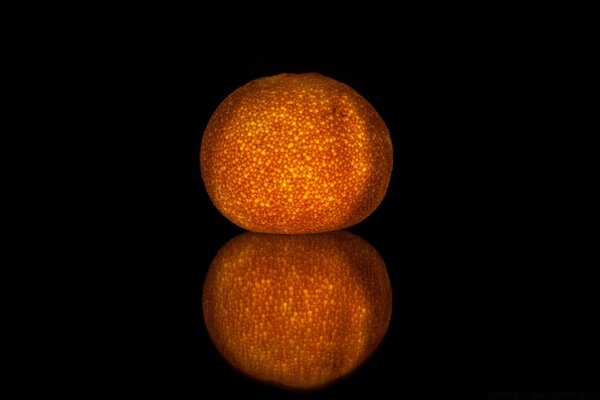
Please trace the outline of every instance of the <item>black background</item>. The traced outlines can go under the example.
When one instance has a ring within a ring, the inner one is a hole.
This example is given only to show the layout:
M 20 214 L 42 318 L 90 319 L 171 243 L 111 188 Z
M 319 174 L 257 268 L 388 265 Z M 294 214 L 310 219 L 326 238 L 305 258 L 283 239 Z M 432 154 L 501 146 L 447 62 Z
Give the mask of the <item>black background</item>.
M 115 181 L 120 212 L 114 241 L 125 254 L 121 259 L 128 302 L 122 306 L 124 328 L 116 330 L 119 349 L 114 377 L 131 385 L 133 391 L 199 398 L 229 395 L 274 398 L 300 397 L 333 398 L 397 395 L 420 396 L 455 394 L 465 398 L 486 398 L 488 391 L 589 389 L 598 374 L 593 347 L 597 339 L 589 264 L 577 258 L 577 250 L 567 241 L 566 208 L 570 194 L 562 179 L 560 164 L 546 149 L 562 122 L 551 106 L 562 84 L 554 79 L 562 45 L 559 19 L 548 22 L 543 11 L 434 9 L 417 12 L 349 9 L 328 10 L 300 6 L 271 16 L 272 10 L 196 10 L 137 12 L 125 20 L 129 29 L 108 66 L 119 78 L 113 108 L 125 118 L 115 144 L 128 166 Z M 203 280 L 213 257 L 222 245 L 243 231 L 221 216 L 205 192 L 200 175 L 198 157 L 202 133 L 213 111 L 229 93 L 252 79 L 287 72 L 312 72 L 326 75 L 353 87 L 377 109 L 389 128 L 394 147 L 394 168 L 389 190 L 382 204 L 367 220 L 349 229 L 371 243 L 385 259 L 393 290 L 393 312 L 388 333 L 373 357 L 350 377 L 326 389 L 308 395 L 291 393 L 254 382 L 232 370 L 212 346 L 202 319 L 201 302 Z

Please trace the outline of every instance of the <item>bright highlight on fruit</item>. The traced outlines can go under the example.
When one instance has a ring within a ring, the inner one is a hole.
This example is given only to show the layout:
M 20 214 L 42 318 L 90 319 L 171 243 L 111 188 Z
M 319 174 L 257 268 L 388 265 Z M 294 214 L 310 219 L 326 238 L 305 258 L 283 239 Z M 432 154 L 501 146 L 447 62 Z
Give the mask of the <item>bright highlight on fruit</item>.
M 385 123 L 373 107 L 349 86 L 316 73 L 302 74 L 283 74 L 254 80 L 236 90 L 223 101 L 211 117 L 202 139 L 200 157 L 202 177 L 209 195 L 215 205 L 226 218 L 241 227 L 255 232 L 276 233 L 317 233 L 346 228 L 363 220 L 376 209 L 384 197 L 390 180 L 392 168 L 392 143 Z
M 386 333 L 391 314 L 392 300 L 391 287 L 384 262 L 376 250 L 362 238 L 345 231 L 311 235 L 270 235 L 255 233 L 246 233 L 232 239 L 221 248 L 212 263 L 204 283 L 203 298 L 204 319 L 210 336 L 217 349 L 231 365 L 245 374 L 258 380 L 290 388 L 313 389 L 325 386 L 352 372 L 372 354 Z

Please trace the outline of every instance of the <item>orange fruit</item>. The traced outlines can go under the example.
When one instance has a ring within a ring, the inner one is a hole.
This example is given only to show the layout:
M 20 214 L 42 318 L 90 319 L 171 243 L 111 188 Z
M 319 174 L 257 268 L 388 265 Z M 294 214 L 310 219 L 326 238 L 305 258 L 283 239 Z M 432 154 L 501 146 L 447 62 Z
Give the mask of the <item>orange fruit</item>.
M 209 196 L 223 215 L 238 226 L 252 231 L 270 233 L 316 233 L 346 228 L 360 222 L 372 213 L 384 198 L 392 172 L 392 143 L 385 123 L 373 107 L 355 91 L 343 83 L 315 73 L 301 74 L 284 74 L 257 79 L 237 89 L 222 102 L 212 116 L 203 135 L 200 154 L 201 172 Z
M 345 230 L 313 235 L 269 235 L 249 232 L 236 237 L 224 245 L 216 255 L 205 278 L 202 303 L 205 323 L 209 334 L 217 349 L 231 365 L 248 376 L 288 388 L 311 389 L 322 387 L 343 377 L 358 367 L 376 348 L 386 333 L 391 314 L 392 300 L 391 287 L 384 262 L 376 250 L 363 239 Z

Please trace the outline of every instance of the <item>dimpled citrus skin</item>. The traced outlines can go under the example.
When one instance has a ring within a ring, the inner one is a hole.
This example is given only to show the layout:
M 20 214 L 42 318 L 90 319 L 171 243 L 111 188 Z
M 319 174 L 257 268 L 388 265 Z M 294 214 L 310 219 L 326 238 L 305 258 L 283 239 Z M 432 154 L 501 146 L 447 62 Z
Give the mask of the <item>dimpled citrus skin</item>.
M 392 172 L 392 143 L 385 123 L 372 106 L 355 91 L 346 85 L 316 73 L 302 74 L 283 74 L 254 80 L 236 90 L 222 102 L 212 116 L 202 138 L 200 158 L 202 176 L 209 196 L 223 215 L 238 226 L 255 232 L 276 233 L 315 233 L 345 228 L 360 222 L 373 212 L 384 198 Z
M 230 364 L 248 376 L 281 386 L 300 389 L 315 389 L 331 383 L 353 371 L 374 351 L 387 331 L 392 305 L 391 287 L 384 262 L 374 248 L 360 237 L 344 231 L 310 235 L 272 235 L 248 232 L 234 238 L 219 250 L 206 276 L 203 291 L 203 309 L 205 322 L 210 336 L 216 347 Z

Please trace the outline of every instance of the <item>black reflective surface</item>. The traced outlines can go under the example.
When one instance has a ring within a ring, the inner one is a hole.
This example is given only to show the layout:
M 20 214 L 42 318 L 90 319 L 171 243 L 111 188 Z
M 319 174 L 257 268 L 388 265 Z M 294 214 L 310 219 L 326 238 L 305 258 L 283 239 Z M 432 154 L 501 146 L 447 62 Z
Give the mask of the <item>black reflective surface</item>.
M 121 231 L 123 248 L 133 246 L 136 257 L 127 261 L 134 277 L 133 308 L 127 319 L 137 327 L 129 343 L 136 350 L 121 379 L 132 381 L 137 389 L 174 397 L 211 398 L 218 396 L 281 398 L 305 396 L 255 382 L 232 369 L 212 344 L 202 317 L 202 288 L 209 266 L 220 247 L 242 231 L 220 215 L 204 191 L 197 163 L 201 136 L 209 117 L 226 95 L 251 79 L 283 72 L 316 71 L 346 83 L 370 101 L 388 125 L 394 146 L 394 170 L 388 193 L 380 207 L 362 223 L 349 229 L 373 245 L 386 263 L 393 294 L 393 311 L 386 336 L 371 359 L 346 379 L 308 396 L 318 398 L 439 396 L 455 394 L 463 398 L 485 398 L 489 390 L 575 390 L 592 386 L 599 369 L 587 366 L 595 359 L 598 333 L 591 263 L 580 258 L 563 223 L 568 195 L 562 185 L 543 186 L 557 178 L 555 166 L 538 155 L 540 142 L 531 135 L 539 126 L 542 103 L 536 98 L 545 88 L 542 66 L 528 44 L 526 23 L 513 35 L 506 33 L 501 22 L 474 23 L 461 31 L 441 16 L 405 29 L 401 21 L 365 22 L 359 18 L 346 23 L 342 17 L 312 14 L 270 24 L 266 16 L 256 24 L 239 17 L 211 26 L 209 13 L 197 20 L 168 24 L 167 34 L 156 28 L 144 44 L 148 55 L 141 69 L 144 125 L 133 130 L 144 161 L 135 164 L 130 185 L 135 186 L 136 197 L 128 203 L 127 228 Z M 238 31 L 231 40 L 218 36 L 221 30 Z M 542 52 L 544 41 L 535 48 Z

